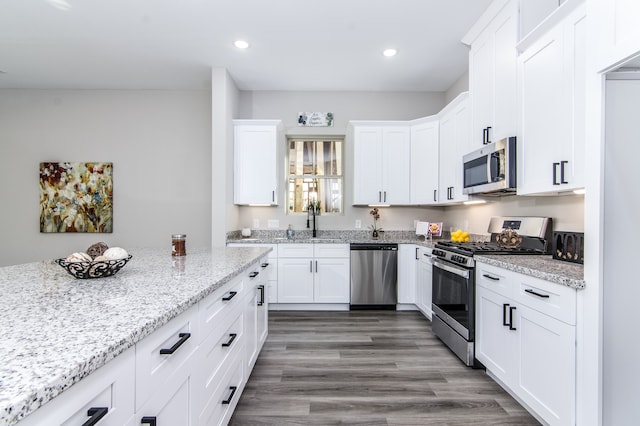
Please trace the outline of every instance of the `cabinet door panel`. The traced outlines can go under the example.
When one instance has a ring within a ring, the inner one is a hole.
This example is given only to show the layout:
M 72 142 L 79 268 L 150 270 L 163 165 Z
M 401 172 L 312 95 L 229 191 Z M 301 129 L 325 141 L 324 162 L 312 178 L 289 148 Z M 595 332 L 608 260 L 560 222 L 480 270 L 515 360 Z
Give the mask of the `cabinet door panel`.
M 278 189 L 277 157 L 278 147 L 278 135 L 276 126 L 238 125 L 235 128 L 234 155 L 234 204 L 262 204 L 277 205 Z
M 512 301 L 479 286 L 476 295 L 476 358 L 481 362 L 497 377 L 509 386 L 517 359 L 515 338 L 516 334 L 504 325 L 505 313 L 510 306 L 505 308 L 505 304 L 512 305 Z
M 519 381 L 517 385 L 519 389 L 518 393 L 525 401 L 529 405 L 548 422 L 552 424 L 574 424 L 575 390 L 575 327 L 568 325 L 525 306 L 519 305 L 516 325 L 518 329 Z
M 417 256 L 418 246 L 411 244 L 400 244 L 398 247 L 398 289 L 398 303 L 416 304 L 416 289 L 417 267 L 418 263 Z
M 324 258 L 318 258 L 314 262 L 317 267 L 314 279 L 314 303 L 349 303 L 350 297 L 350 260 L 338 258 L 334 259 Z
M 279 259 L 278 264 L 278 303 L 313 303 L 314 299 L 313 278 L 313 260 L 309 258 L 298 259 L 296 258 L 286 259 Z
M 383 179 L 383 197 L 382 202 L 386 204 L 397 205 L 406 205 L 410 203 L 410 128 L 406 127 L 399 127 L 397 128 L 384 128 L 383 135 L 382 163 L 383 167 L 382 173 Z
M 354 193 L 353 204 L 373 204 L 381 202 L 382 180 L 382 158 L 381 154 L 382 146 L 382 127 L 371 127 L 359 126 L 354 129 Z
M 439 174 L 438 154 L 439 152 L 439 124 L 436 119 L 433 122 L 421 124 L 413 127 L 411 130 L 411 159 L 410 168 L 411 172 L 410 185 L 411 189 L 410 204 L 415 205 L 427 205 L 437 203 L 438 178 Z

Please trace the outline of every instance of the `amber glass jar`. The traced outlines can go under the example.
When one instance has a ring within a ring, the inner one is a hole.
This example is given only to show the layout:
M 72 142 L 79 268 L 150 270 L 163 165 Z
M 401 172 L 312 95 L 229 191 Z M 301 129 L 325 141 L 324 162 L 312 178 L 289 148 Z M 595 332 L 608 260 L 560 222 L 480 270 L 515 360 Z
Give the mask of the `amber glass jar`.
M 172 256 L 186 256 L 186 234 L 172 234 Z

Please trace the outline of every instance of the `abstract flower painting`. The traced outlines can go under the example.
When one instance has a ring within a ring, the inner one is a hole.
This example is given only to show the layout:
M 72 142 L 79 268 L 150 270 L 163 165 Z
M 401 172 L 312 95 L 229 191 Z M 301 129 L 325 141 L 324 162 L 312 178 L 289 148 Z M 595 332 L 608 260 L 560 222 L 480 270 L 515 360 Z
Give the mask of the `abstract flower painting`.
M 113 167 L 112 163 L 104 163 L 90 162 L 84 163 L 62 162 L 42 162 L 40 166 L 40 232 L 47 233 L 79 232 L 84 233 L 113 233 L 113 190 L 112 177 Z

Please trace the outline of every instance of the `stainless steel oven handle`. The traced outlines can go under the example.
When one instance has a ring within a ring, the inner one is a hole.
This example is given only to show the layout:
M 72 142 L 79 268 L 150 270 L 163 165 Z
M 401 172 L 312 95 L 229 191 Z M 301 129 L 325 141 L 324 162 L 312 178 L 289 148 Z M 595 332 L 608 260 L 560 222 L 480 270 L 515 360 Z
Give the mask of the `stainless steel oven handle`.
M 441 269 L 467 279 L 469 279 L 469 271 L 465 269 L 460 268 L 446 264 L 437 259 L 433 259 L 433 266 L 437 267 Z

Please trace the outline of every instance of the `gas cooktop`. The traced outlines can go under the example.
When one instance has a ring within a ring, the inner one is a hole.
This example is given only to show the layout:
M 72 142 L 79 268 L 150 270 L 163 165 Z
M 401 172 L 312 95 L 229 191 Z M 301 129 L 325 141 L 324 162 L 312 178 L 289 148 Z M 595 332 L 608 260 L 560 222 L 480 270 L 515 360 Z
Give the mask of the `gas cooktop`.
M 448 250 L 449 251 L 465 255 L 482 254 L 545 254 L 544 250 L 527 247 L 520 247 L 512 248 L 502 247 L 492 242 L 464 242 L 442 241 L 436 242 L 436 247 Z

